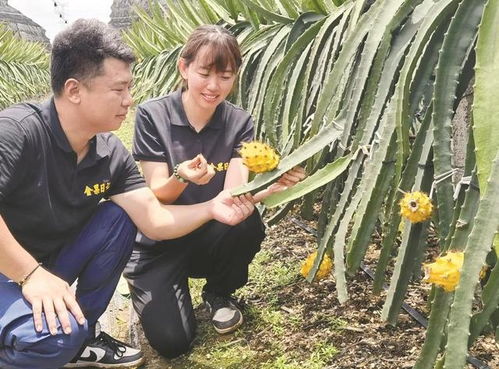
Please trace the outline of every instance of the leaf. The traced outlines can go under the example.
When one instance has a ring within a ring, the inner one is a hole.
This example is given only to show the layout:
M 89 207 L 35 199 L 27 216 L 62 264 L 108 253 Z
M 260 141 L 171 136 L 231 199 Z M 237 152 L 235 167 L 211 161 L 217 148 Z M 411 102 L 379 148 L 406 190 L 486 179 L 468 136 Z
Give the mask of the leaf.
M 281 160 L 276 170 L 258 175 L 253 181 L 249 183 L 234 189 L 231 192 L 234 196 L 249 192 L 254 192 L 264 187 L 268 184 L 272 182 L 286 172 L 315 154 L 324 148 L 324 147 L 337 139 L 341 133 L 341 127 L 339 127 L 333 123 L 322 130 L 308 141 L 293 152 L 288 156 Z
M 10 105 L 26 99 L 37 98 L 46 95 L 48 92 L 50 84 L 48 54 L 44 46 L 38 43 L 26 41 L 17 37 L 14 33 L 0 23 L 0 109 L 4 108 Z
M 322 186 L 337 178 L 340 174 L 344 172 L 350 163 L 353 155 L 348 155 L 328 164 L 313 174 L 289 189 L 272 195 L 266 198 L 263 202 L 268 208 L 272 208 L 293 200 L 297 199 Z
M 274 12 L 272 12 L 260 6 L 253 1 L 249 0 L 242 0 L 243 3 L 250 9 L 254 11 L 264 18 L 268 19 L 277 23 L 281 23 L 285 24 L 294 22 L 293 21 L 293 19 L 286 17 Z

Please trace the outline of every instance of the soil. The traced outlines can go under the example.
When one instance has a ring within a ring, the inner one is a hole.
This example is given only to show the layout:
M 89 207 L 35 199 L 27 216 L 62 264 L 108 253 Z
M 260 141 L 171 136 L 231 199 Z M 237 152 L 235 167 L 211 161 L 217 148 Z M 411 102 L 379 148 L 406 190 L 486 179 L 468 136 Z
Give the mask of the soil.
M 303 305 L 303 311 L 310 320 L 310 324 L 301 332 L 296 332 L 292 337 L 288 337 L 289 343 L 306 342 L 308 337 L 315 335 L 326 335 L 330 343 L 341 350 L 335 357 L 332 364 L 323 369 L 348 369 L 361 368 L 392 369 L 413 368 L 424 341 L 426 329 L 407 313 L 402 311 L 395 327 L 381 321 L 381 312 L 385 300 L 386 292 L 376 295 L 372 291 L 372 280 L 364 271 L 359 271 L 348 283 L 349 300 L 341 306 L 336 298 L 336 286 L 332 277 L 318 283 L 291 286 L 280 293 L 280 300 L 283 305 L 299 300 Z M 310 229 L 315 229 L 315 223 L 301 220 L 294 222 L 288 218 L 272 228 L 268 235 L 264 246 L 276 251 L 278 257 L 303 260 L 311 251 L 310 246 L 315 247 L 315 239 L 298 224 L 306 225 Z M 492 335 L 479 338 L 470 353 L 492 369 L 499 369 L 499 346 Z M 428 315 L 427 302 L 430 286 L 422 282 L 415 282 L 410 287 L 405 303 L 426 316 Z M 322 311 L 347 323 L 339 330 L 328 330 L 324 322 L 316 318 L 318 312 Z M 374 239 L 374 243 L 369 246 L 364 262 L 367 267 L 374 271 L 379 253 L 378 240 Z M 468 364 L 467 368 L 471 369 L 476 367 Z
M 244 329 L 235 336 L 225 338 L 229 344 L 243 340 L 253 351 L 267 352 L 277 339 L 280 343 L 280 347 L 290 351 L 295 356 L 309 357 L 312 350 L 311 342 L 321 341 L 337 348 L 337 352 L 322 369 L 349 369 L 360 368 L 395 369 L 412 368 L 418 356 L 424 340 L 425 328 L 407 313 L 403 311 L 395 327 L 384 323 L 380 318 L 386 292 L 376 295 L 372 292 L 372 280 L 365 272 L 359 271 L 348 283 L 349 300 L 341 306 L 336 297 L 336 288 L 333 275 L 319 282 L 307 283 L 301 277 L 279 289 L 272 291 L 274 306 L 279 306 L 281 310 L 290 321 L 297 316 L 303 323 L 296 329 L 288 329 L 278 337 L 271 329 L 252 329 L 253 322 L 250 315 L 246 320 Z M 272 259 L 287 263 L 298 264 L 317 248 L 315 237 L 294 222 L 292 216 L 287 216 L 283 221 L 269 229 L 262 248 L 272 254 Z M 471 350 L 471 354 L 492 369 L 499 369 L 499 346 L 495 341 L 495 337 L 491 334 L 480 338 Z M 146 369 L 187 368 L 199 367 L 167 361 L 159 357 L 148 345 L 135 323 L 131 340 L 140 343 L 147 357 Z M 430 286 L 421 282 L 415 282 L 411 285 L 405 301 L 408 305 L 420 312 L 423 316 L 427 316 L 427 302 Z M 245 311 L 250 308 L 263 309 L 268 302 L 265 296 L 250 293 L 243 296 L 242 304 Z M 370 246 L 364 261 L 367 267 L 374 270 L 379 250 L 375 240 Z M 202 324 L 208 325 L 208 316 L 202 308 L 198 307 L 195 313 Z M 314 222 L 300 221 L 312 228 L 316 227 Z M 240 369 L 257 369 L 261 368 L 244 366 Z M 468 364 L 467 369 L 476 368 Z M 240 368 L 231 364 L 230 368 Z

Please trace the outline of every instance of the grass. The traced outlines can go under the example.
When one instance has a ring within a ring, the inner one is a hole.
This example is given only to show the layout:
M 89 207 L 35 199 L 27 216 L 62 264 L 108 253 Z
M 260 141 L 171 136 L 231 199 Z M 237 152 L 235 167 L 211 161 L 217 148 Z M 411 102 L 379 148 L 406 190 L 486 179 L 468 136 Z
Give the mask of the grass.
M 299 301 L 290 301 L 285 303 L 294 307 L 285 312 L 282 308 L 284 302 L 280 300 L 279 291 L 298 283 L 306 283 L 298 274 L 298 266 L 287 264 L 276 257 L 271 250 L 263 249 L 255 258 L 250 267 L 250 282 L 236 293 L 239 298 L 259 302 L 249 302 L 244 306 L 245 325 L 235 333 L 226 337 L 216 334 L 207 320 L 201 320 L 198 337 L 193 351 L 188 355 L 169 362 L 163 361 L 160 367 L 173 369 L 188 368 L 223 368 L 238 369 L 242 368 L 275 369 L 322 369 L 331 363 L 338 350 L 331 344 L 318 338 L 312 337 L 305 338 L 310 351 L 306 352 L 300 347 L 285 338 L 302 331 L 307 322 L 298 310 Z M 195 305 L 201 302 L 200 294 L 203 282 L 199 280 L 191 280 L 191 290 Z M 344 322 L 327 316 L 329 328 L 340 329 Z
M 304 337 L 304 327 L 307 323 L 299 301 L 284 301 L 280 292 L 299 284 L 307 284 L 299 275 L 299 265 L 276 255 L 272 247 L 259 252 L 250 266 L 250 282 L 237 292 L 237 297 L 247 302 L 244 306 L 245 323 L 235 334 L 221 336 L 215 333 L 207 317 L 200 319 L 195 346 L 190 354 L 173 360 L 167 360 L 157 357 L 150 359 L 146 369 L 185 369 L 242 369 L 320 369 L 329 365 L 338 351 L 335 347 L 320 337 Z M 127 148 L 131 148 L 133 136 L 133 115 L 131 113 L 117 133 Z M 194 306 L 201 304 L 201 291 L 204 281 L 191 279 L 190 284 Z M 324 313 L 324 318 L 329 328 L 338 329 L 344 324 L 339 320 Z M 298 334 L 306 344 L 305 350 L 303 341 L 298 344 L 291 337 Z M 285 309 L 284 305 L 290 307 Z
M 133 140 L 134 122 L 135 113 L 135 109 L 131 110 L 130 110 L 125 120 L 122 124 L 120 128 L 120 129 L 115 132 L 114 132 L 121 140 L 128 149 L 131 150 Z

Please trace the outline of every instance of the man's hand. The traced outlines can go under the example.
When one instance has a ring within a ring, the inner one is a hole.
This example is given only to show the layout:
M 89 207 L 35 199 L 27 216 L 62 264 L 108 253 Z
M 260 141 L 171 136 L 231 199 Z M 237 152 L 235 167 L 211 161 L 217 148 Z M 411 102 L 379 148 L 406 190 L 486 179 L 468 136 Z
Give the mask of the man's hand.
M 31 303 L 33 311 L 34 324 L 37 332 L 41 332 L 43 327 L 42 320 L 42 310 L 45 314 L 46 321 L 50 332 L 53 335 L 57 334 L 57 327 L 56 316 L 59 320 L 65 334 L 71 334 L 71 326 L 69 318 L 69 312 L 71 312 L 79 324 L 84 324 L 85 318 L 75 298 L 74 293 L 67 282 L 42 268 L 38 268 L 29 279 L 22 287 L 22 292 L 27 301 Z
M 211 201 L 211 211 L 214 219 L 222 223 L 230 225 L 235 225 L 241 222 L 254 212 L 253 198 L 252 198 L 251 194 L 247 194 L 234 197 L 231 196 L 229 190 L 224 190 Z
M 215 174 L 215 170 L 212 166 L 208 164 L 206 160 L 202 154 L 198 154 L 195 158 L 183 162 L 179 165 L 178 170 L 178 174 L 183 178 L 189 181 L 198 185 L 203 185 L 208 183 L 212 179 Z

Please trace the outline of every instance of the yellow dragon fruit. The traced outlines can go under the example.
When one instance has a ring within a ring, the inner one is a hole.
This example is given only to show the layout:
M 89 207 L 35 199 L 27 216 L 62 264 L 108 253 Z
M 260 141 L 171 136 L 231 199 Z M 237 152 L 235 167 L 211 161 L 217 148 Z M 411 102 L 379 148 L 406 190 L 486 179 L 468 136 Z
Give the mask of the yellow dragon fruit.
M 416 223 L 425 221 L 430 218 L 433 208 L 430 198 L 423 192 L 415 191 L 417 192 L 406 193 L 399 203 L 400 207 L 400 214 L 411 222 Z
M 443 256 L 439 257 L 432 263 L 424 264 L 425 276 L 423 280 L 428 283 L 433 283 L 442 288 L 448 292 L 454 291 L 460 279 L 460 274 L 464 259 L 464 252 L 452 251 Z
M 277 167 L 280 158 L 273 148 L 266 144 L 258 141 L 253 141 L 251 142 L 243 142 L 240 152 L 243 162 L 248 168 L 251 172 L 260 173 L 270 171 Z
M 327 278 L 331 272 L 332 266 L 332 261 L 330 257 L 326 254 L 323 259 L 317 272 L 314 280 L 316 281 Z M 306 278 L 312 267 L 317 256 L 317 251 L 311 254 L 307 257 L 300 270 L 301 275 Z

